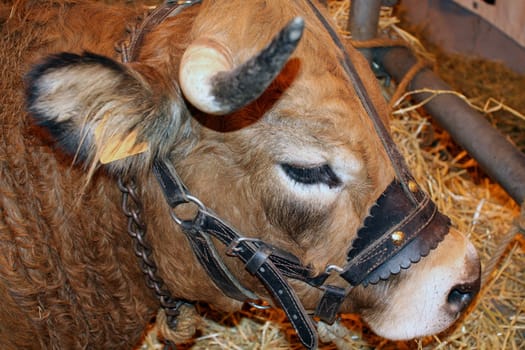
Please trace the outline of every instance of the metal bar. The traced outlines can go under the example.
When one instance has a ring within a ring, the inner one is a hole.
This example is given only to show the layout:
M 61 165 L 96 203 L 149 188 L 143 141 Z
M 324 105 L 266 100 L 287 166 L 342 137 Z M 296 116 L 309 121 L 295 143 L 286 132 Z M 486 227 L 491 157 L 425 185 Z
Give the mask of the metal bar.
M 471 155 L 488 175 L 502 186 L 509 195 L 520 205 L 524 204 L 525 196 L 525 155 L 516 148 L 479 113 L 471 108 L 467 103 L 455 95 L 447 94 L 437 96 L 423 106 L 433 118 L 451 135 L 453 139 Z M 408 71 L 416 62 L 414 55 L 406 48 L 395 47 L 374 49 L 374 58 L 396 81 L 400 81 Z M 439 90 L 453 90 L 450 86 L 444 82 L 429 69 L 425 68 L 414 77 L 406 90 L 411 91 L 424 88 Z M 415 94 L 414 99 L 419 102 L 427 98 L 429 94 Z
M 376 37 L 378 28 L 380 9 L 382 0 L 352 0 L 350 6 L 349 20 L 347 30 L 350 31 L 353 40 L 358 41 L 365 41 L 370 40 Z M 372 52 L 370 49 L 361 49 L 362 54 L 371 62 Z

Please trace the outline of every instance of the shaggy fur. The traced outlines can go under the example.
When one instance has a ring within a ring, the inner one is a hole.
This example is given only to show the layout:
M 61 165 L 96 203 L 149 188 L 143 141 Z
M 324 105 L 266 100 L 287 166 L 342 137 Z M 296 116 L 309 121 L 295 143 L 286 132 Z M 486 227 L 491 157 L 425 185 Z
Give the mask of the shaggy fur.
M 84 169 L 72 165 L 72 159 L 56 148 L 46 130 L 34 126 L 24 109 L 22 78 L 32 62 L 48 52 L 67 50 L 79 52 L 88 49 L 113 55 L 113 44 L 123 37 L 125 23 L 133 21 L 136 14 L 126 9 L 101 8 L 89 5 L 76 10 L 76 1 L 44 1 L 18 2 L 2 9 L 0 45 L 4 54 L 0 55 L 1 76 L 0 211 L 0 342 L 2 349 L 30 349 L 43 348 L 70 349 L 91 347 L 102 348 L 131 348 L 140 336 L 144 326 L 159 307 L 144 283 L 126 231 L 126 223 L 119 209 L 119 194 L 113 179 L 96 173 L 87 189 L 82 193 L 86 181 Z M 89 17 L 95 23 L 97 32 L 86 34 L 86 24 L 81 22 Z
M 245 234 L 259 237 L 293 253 L 320 273 L 329 264 L 344 265 L 346 252 L 370 206 L 393 178 L 392 170 L 372 126 L 339 65 L 336 48 L 302 1 L 207 1 L 167 20 L 146 36 L 137 63 L 120 64 L 113 45 L 125 37 L 125 24 L 134 23 L 142 10 L 109 6 L 81 0 L 27 0 L 1 5 L 1 83 L 0 154 L 0 342 L 2 349 L 59 348 L 129 348 L 137 342 L 146 323 L 159 307 L 143 280 L 127 234 L 114 175 L 131 174 L 138 178 L 145 209 L 149 240 L 161 275 L 175 297 L 212 303 L 228 311 L 241 304 L 226 297 L 207 277 L 169 214 L 169 210 L 149 169 L 154 156 L 170 157 L 191 192 Z M 187 105 L 178 87 L 179 62 L 185 48 L 196 38 L 205 37 L 228 45 L 236 65 L 243 62 L 264 46 L 293 15 L 304 14 L 307 25 L 302 42 L 281 73 L 261 97 L 243 109 L 228 116 L 208 116 Z M 385 296 L 405 280 L 403 275 L 392 284 L 355 289 L 344 311 L 367 310 L 373 320 L 385 309 Z M 329 186 L 304 187 L 280 172 L 280 164 L 315 166 L 329 163 L 340 181 Z M 132 134 L 149 148 L 143 153 L 99 167 L 101 151 L 110 140 Z M 381 115 L 386 116 L 385 105 L 366 62 L 351 50 L 351 54 Z M 265 289 L 233 258 L 224 260 L 245 284 L 266 299 Z M 314 308 L 322 292 L 297 282 L 292 282 L 306 308 Z M 467 264 L 463 249 L 450 259 Z M 27 96 L 27 106 L 31 116 L 24 109 L 24 90 Z M 421 274 L 433 267 L 427 264 Z

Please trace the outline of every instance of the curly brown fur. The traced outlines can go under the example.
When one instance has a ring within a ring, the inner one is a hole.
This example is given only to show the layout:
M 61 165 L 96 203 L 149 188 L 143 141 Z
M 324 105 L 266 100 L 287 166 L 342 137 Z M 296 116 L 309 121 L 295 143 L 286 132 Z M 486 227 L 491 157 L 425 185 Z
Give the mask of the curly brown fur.
M 107 54 L 112 54 L 114 41 L 122 35 L 125 24 L 137 14 L 125 9 L 97 11 L 92 19 L 98 21 L 100 32 L 88 35 L 79 22 L 74 28 L 64 25 L 72 18 L 85 18 L 85 14 L 72 12 L 67 15 L 65 11 L 76 1 L 39 1 L 31 3 L 16 2 L 10 11 L 1 11 L 11 17 L 2 18 L 2 33 L 0 43 L 4 54 L 0 55 L 2 99 L 0 158 L 0 277 L 0 297 L 3 301 L 0 310 L 0 343 L 4 349 L 58 348 L 63 349 L 85 348 L 96 345 L 102 348 L 131 348 L 140 336 L 144 325 L 155 313 L 157 306 L 150 292 L 146 289 L 125 230 L 126 225 L 118 209 L 119 197 L 113 180 L 103 176 L 96 176 L 80 201 L 77 197 L 86 181 L 84 171 L 72 165 L 70 158 L 57 149 L 44 130 L 36 128 L 23 110 L 22 77 L 30 62 L 38 55 L 56 50 L 57 42 L 69 41 L 68 49 L 75 50 L 83 35 L 86 47 L 97 48 L 105 45 Z M 61 25 L 50 19 L 62 17 Z M 115 28 L 109 29 L 102 23 L 111 23 Z M 43 24 L 50 22 L 52 28 Z

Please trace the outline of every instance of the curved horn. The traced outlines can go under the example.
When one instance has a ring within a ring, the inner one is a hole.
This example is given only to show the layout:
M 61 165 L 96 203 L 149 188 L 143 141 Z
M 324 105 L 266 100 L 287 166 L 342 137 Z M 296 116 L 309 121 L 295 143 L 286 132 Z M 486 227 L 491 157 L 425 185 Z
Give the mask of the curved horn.
M 221 115 L 228 114 L 245 106 L 260 96 L 280 72 L 301 39 L 304 28 L 304 20 L 297 16 L 285 26 L 264 49 L 247 61 L 237 67 L 233 67 L 233 60 L 229 50 L 217 42 L 209 39 L 198 39 L 188 47 L 182 58 L 179 74 L 179 79 L 182 91 L 189 102 L 200 110 L 210 114 Z

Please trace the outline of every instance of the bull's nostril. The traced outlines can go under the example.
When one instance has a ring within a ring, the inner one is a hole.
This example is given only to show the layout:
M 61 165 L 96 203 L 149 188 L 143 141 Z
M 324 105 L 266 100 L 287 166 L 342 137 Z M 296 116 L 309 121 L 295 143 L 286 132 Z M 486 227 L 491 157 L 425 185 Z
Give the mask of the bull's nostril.
M 449 305 L 453 307 L 455 312 L 462 312 L 472 301 L 478 292 L 480 288 L 480 283 L 478 279 L 472 283 L 468 283 L 459 285 L 453 287 L 447 298 Z
M 449 294 L 447 299 L 448 303 L 454 307 L 454 311 L 460 312 L 464 310 L 470 303 L 473 297 L 472 293 L 470 292 L 466 292 L 462 291 L 459 289 L 453 289 Z

